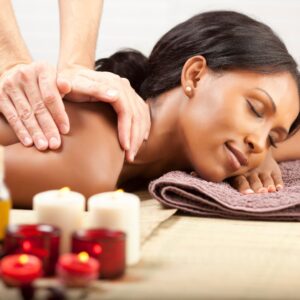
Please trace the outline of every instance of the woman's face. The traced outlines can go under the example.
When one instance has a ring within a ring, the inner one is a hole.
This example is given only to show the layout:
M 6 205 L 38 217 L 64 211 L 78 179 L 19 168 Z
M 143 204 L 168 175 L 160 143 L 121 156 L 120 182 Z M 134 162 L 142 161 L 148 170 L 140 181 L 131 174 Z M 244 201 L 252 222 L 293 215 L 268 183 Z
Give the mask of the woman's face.
M 244 71 L 232 71 L 219 75 L 206 70 L 201 76 L 201 78 L 193 88 L 193 93 L 182 110 L 180 116 L 180 126 L 184 139 L 184 143 L 188 157 L 196 171 L 203 178 L 210 181 L 221 181 L 229 177 L 242 174 L 257 166 L 261 163 L 272 143 L 276 144 L 285 140 L 288 132 L 299 111 L 299 101 L 296 83 L 289 73 L 268 74 L 267 75 Z

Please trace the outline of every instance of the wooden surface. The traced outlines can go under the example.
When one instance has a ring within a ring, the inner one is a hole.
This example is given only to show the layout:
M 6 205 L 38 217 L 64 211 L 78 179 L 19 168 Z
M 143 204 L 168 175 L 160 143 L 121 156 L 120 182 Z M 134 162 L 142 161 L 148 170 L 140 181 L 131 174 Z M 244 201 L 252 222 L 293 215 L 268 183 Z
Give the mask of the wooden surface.
M 126 275 L 121 280 L 113 281 L 95 281 L 88 290 L 73 289 L 66 292 L 70 299 L 79 299 L 84 295 L 86 299 L 207 299 L 300 299 L 300 223 L 288 222 L 267 222 L 230 220 L 174 215 L 158 225 L 144 241 L 142 248 L 142 259 L 138 265 L 128 269 Z M 0 299 L 18 299 L 14 289 L 7 290 L 2 287 L 0 294 Z M 57 286 L 57 280 L 45 279 L 37 282 L 37 287 L 52 286 Z M 46 290 L 40 289 L 37 294 L 37 299 L 46 299 Z M 148 221 L 155 218 L 154 214 L 158 214 L 152 206 L 151 214 L 149 208 Z M 22 219 L 23 212 L 17 217 Z

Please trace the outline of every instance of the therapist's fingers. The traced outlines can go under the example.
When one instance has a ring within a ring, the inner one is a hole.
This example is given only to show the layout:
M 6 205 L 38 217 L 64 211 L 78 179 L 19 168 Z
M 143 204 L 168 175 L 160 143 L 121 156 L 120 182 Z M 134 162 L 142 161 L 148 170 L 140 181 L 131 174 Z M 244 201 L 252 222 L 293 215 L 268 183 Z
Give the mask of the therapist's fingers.
M 4 72 L 0 78 L 0 95 L 5 95 L 4 100 L 0 105 L 1 110 L 18 137 L 25 146 L 30 144 L 30 140 L 34 142 L 35 146 L 40 150 L 44 150 L 49 147 L 56 150 L 61 144 L 61 141 L 58 126 L 62 133 L 67 133 L 69 126 L 69 122 L 68 117 L 65 111 L 61 96 L 56 83 L 56 69 L 46 63 L 40 62 L 33 62 L 26 64 L 19 64 Z M 7 105 L 10 100 L 11 105 Z M 27 137 L 26 133 L 30 134 Z
M 1 94 L 0 95 L 0 110 L 6 118 L 7 121 L 12 128 L 16 135 L 20 141 L 24 146 L 31 146 L 33 142 L 33 141 L 30 135 L 20 119 L 10 99 L 8 99 L 8 96 L 3 93 Z
M 131 86 L 128 80 L 117 75 L 107 72 L 98 72 L 90 70 L 81 70 L 71 79 L 72 91 L 66 96 L 69 100 L 78 101 L 100 101 L 108 103 L 113 107 L 118 116 L 118 131 L 120 143 L 123 149 L 127 151 L 126 157 L 131 160 L 133 159 L 144 140 L 148 138 L 150 131 L 151 121 L 149 107 L 144 101 L 134 90 Z
M 38 64 L 37 66 L 38 72 L 39 70 L 38 82 L 40 89 L 41 96 L 43 100 L 43 103 L 51 115 L 56 125 L 59 129 L 62 134 L 68 133 L 70 129 L 69 119 L 67 114 L 59 91 L 57 85 L 56 77 L 56 73 L 54 69 L 50 65 L 44 64 Z M 53 124 L 48 123 L 48 129 L 54 131 Z
M 56 149 L 60 147 L 61 141 L 60 134 L 56 125 L 50 113 L 44 103 L 39 89 L 36 80 L 35 76 L 28 76 L 26 81 L 22 81 L 23 88 L 25 95 L 29 102 L 34 115 L 36 118 L 37 122 L 45 136 L 48 142 L 48 144 L 51 149 Z
M 132 119 L 131 142 L 130 149 L 128 152 L 128 156 L 132 161 L 137 154 L 139 149 L 143 143 L 143 142 L 147 140 L 149 135 L 151 123 L 149 107 L 148 106 L 143 99 L 138 96 L 129 84 L 128 87 L 129 96 L 131 100 L 132 104 L 131 103 L 133 113 L 132 114 Z M 135 99 L 138 97 L 140 99 Z
M 39 125 L 36 119 L 32 109 L 24 94 L 22 90 L 16 87 L 14 87 L 11 91 L 11 97 L 14 97 L 14 102 L 13 102 L 19 117 L 22 122 L 27 129 L 29 133 L 32 138 L 35 145 L 39 150 L 44 150 L 48 148 L 48 142 Z
M 71 87 L 71 91 L 68 93 L 67 98 L 72 101 L 77 102 L 95 102 L 99 101 L 106 102 L 110 103 L 114 101 L 118 98 L 120 93 L 116 87 L 108 84 L 107 82 L 101 81 L 97 81 L 97 74 L 95 74 L 93 79 L 87 76 L 79 75 L 75 75 L 71 78 L 69 80 Z M 65 77 L 61 76 L 57 80 L 67 80 Z M 119 85 L 119 82 L 118 82 L 113 84 L 115 85 Z M 95 73 L 95 71 L 90 71 Z

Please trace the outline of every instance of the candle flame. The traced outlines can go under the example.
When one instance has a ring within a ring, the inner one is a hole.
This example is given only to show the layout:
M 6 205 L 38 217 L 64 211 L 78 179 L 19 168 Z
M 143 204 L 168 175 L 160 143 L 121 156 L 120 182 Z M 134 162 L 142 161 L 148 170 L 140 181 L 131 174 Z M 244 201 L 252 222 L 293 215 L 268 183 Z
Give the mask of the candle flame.
M 58 197 L 63 198 L 70 192 L 70 188 L 68 187 L 64 187 L 59 190 L 58 191 Z
M 29 258 L 28 255 L 24 254 L 20 255 L 19 259 L 19 263 L 23 265 L 27 264 L 29 262 Z
M 118 199 L 117 195 L 119 195 L 125 191 L 123 189 L 119 189 L 115 191 L 112 193 L 112 199 L 116 200 L 117 199 Z
M 83 263 L 88 261 L 89 259 L 89 254 L 86 252 L 80 252 L 78 255 L 78 257 L 79 261 Z
M 64 187 L 60 189 L 59 192 L 61 193 L 65 193 L 70 191 L 71 189 L 68 187 Z

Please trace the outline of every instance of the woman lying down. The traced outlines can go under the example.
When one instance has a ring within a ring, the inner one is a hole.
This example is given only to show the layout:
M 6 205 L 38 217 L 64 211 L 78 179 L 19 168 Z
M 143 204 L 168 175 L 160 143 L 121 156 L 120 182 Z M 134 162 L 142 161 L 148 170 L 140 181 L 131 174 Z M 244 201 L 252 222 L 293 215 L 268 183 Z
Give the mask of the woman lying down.
M 33 195 L 38 192 L 67 186 L 88 196 L 97 193 L 131 185 L 136 182 L 145 183 L 171 170 L 195 171 L 205 180 L 217 182 L 234 177 L 238 188 L 248 186 L 256 191 L 263 186 L 282 184 L 276 172 L 278 167 L 271 155 L 271 148 L 276 161 L 300 158 L 300 150 L 295 147 L 300 135 L 295 133 L 299 126 L 299 74 L 296 63 L 282 42 L 269 27 L 242 14 L 228 11 L 216 11 L 197 15 L 173 28 L 160 39 L 147 60 L 142 54 L 132 51 L 116 53 L 109 58 L 97 62 L 97 70 L 113 72 L 128 79 L 149 106 L 152 120 L 151 132 L 148 140 L 142 145 L 133 162 L 125 162 L 124 153 L 118 141 L 116 116 L 108 105 L 97 103 L 80 104 L 64 102 L 71 124 L 71 133 L 63 138 L 63 147 L 57 151 L 40 152 L 33 147 L 27 148 L 23 147 L 5 121 L 1 118 L 1 130 L 0 143 L 5 146 L 6 182 L 10 188 L 15 206 L 30 207 Z M 271 175 L 259 178 L 261 170 Z

